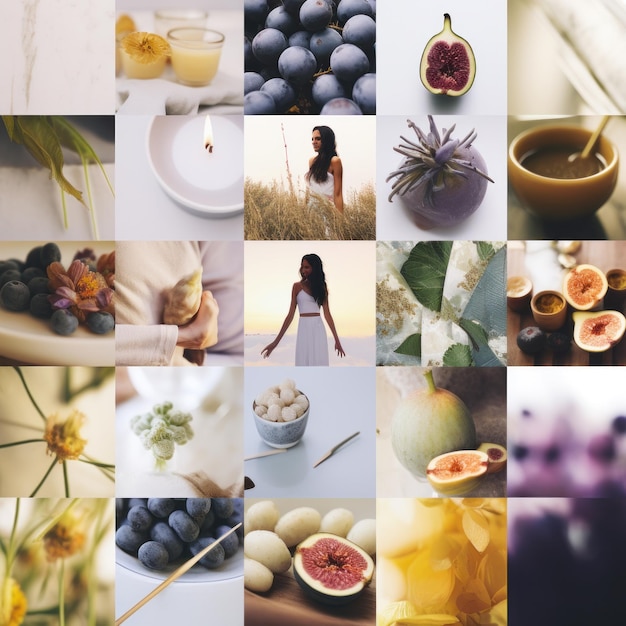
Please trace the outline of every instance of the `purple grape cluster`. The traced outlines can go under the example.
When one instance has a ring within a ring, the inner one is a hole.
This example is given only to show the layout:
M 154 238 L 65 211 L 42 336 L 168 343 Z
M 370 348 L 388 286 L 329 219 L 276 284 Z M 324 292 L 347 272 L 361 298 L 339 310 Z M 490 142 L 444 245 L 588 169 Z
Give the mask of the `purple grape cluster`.
M 375 48 L 376 40 L 376 0 L 266 0 L 244 0 L 245 28 L 244 48 L 245 60 L 244 91 L 244 113 L 249 115 L 293 113 L 347 115 L 376 114 L 376 100 Z
M 148 569 L 163 570 L 174 564 L 184 562 L 224 535 L 243 519 L 243 498 L 130 498 L 116 500 L 116 543 L 119 548 L 138 559 Z M 217 569 L 228 559 L 235 555 L 243 541 L 243 526 L 239 528 L 214 547 L 199 561 L 199 565 L 209 569 Z

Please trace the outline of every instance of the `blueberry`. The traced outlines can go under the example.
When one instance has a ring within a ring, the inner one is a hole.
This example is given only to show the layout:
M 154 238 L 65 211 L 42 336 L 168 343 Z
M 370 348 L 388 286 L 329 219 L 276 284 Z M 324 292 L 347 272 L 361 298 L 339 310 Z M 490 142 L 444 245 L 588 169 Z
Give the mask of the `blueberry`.
M 225 519 L 229 518 L 232 514 L 234 510 L 234 505 L 232 499 L 228 498 L 212 498 L 212 509 L 214 513 L 217 518 Z
M 512 449 L 512 456 L 517 460 L 521 461 L 528 457 L 530 451 L 527 446 L 521 445 L 514 445 Z
M 61 252 L 58 245 L 52 242 L 49 242 L 42 246 L 40 252 L 40 261 L 42 268 L 47 268 L 52 262 L 61 262 Z
M 225 558 L 229 558 L 235 554 L 239 547 L 239 539 L 235 531 L 223 540 L 222 540 L 221 544 L 224 550 Z M 232 527 L 225 525 L 221 525 L 215 528 L 215 533 L 218 538 L 230 531 Z
M 614 418 L 612 422 L 612 428 L 615 433 L 619 435 L 623 435 L 626 434 L 626 416 L 621 415 Z
M 608 464 L 615 460 L 616 454 L 616 448 L 614 439 L 609 434 L 602 434 L 594 437 L 589 442 L 587 450 L 590 457 L 598 462 Z
M 23 311 L 28 309 L 30 301 L 30 293 L 27 286 L 22 282 L 18 280 L 12 280 L 3 285 L 0 291 L 0 303 L 7 309 L 11 311 Z
M 199 526 L 185 511 L 179 510 L 175 510 L 170 515 L 168 519 L 168 523 L 173 530 L 174 530 L 181 540 L 188 543 L 195 540 L 199 534 Z
M 168 553 L 169 559 L 170 562 L 174 561 L 182 555 L 185 546 L 178 536 L 166 522 L 160 521 L 154 525 L 150 531 L 150 537 L 152 540 L 157 541 L 164 546 Z
M 172 498 L 148 498 L 147 507 L 154 516 L 160 518 L 167 518 L 177 507 L 177 502 Z
M 38 277 L 43 277 L 47 275 L 44 270 L 38 267 L 27 267 L 22 271 L 20 280 L 26 284 L 33 278 Z
M 25 263 L 25 267 L 38 267 L 44 270 L 44 268 L 41 264 L 41 251 L 44 246 L 36 246 L 29 251 L 27 255 Z
M 147 506 L 148 499 L 146 498 L 129 498 L 127 503 L 129 509 L 133 507 L 134 506 Z
M 79 324 L 78 320 L 68 309 L 57 309 L 52 315 L 50 319 L 52 329 L 58 334 L 66 336 L 72 334 L 77 328 Z
M 30 308 L 30 313 L 35 317 L 43 319 L 50 319 L 54 311 L 54 310 L 48 299 L 48 294 L 44 293 L 37 293 L 31 297 L 29 308 Z
M 145 532 L 149 530 L 155 520 L 146 506 L 140 505 L 137 506 L 134 506 L 128 511 L 127 518 L 129 524 L 133 529 L 141 532 Z
M 110 313 L 101 311 L 95 312 L 89 314 L 86 319 L 87 325 L 91 331 L 97 334 L 105 334 L 111 331 L 115 326 L 114 318 Z
M 147 568 L 155 570 L 161 570 L 165 568 L 169 561 L 168 553 L 163 545 L 156 541 L 147 541 L 138 549 L 138 557 L 141 563 Z
M 561 451 L 559 447 L 555 444 L 550 446 L 546 450 L 544 454 L 544 459 L 546 463 L 551 464 L 556 462 L 560 460 L 561 455 Z
M 115 535 L 115 539 L 116 545 L 126 552 L 136 556 L 140 546 L 146 541 L 146 535 L 133 529 L 130 525 L 124 524 L 118 528 Z
M 25 281 L 28 287 L 31 297 L 37 294 L 46 294 L 46 295 L 50 293 L 49 284 L 49 279 L 44 276 L 36 276 L 31 279 L 27 282 Z
M 21 281 L 21 272 L 17 269 L 12 269 L 6 270 L 0 274 L 0 288 L 9 282 L 14 281 Z
M 225 559 L 225 552 L 223 546 L 220 544 L 216 544 L 206 555 L 199 560 L 199 564 L 208 569 L 214 569 L 222 565 Z M 212 537 L 202 537 L 190 544 L 190 550 L 194 556 L 216 540 Z
M 21 271 L 20 267 L 15 260 L 4 260 L 0 262 L 0 277 L 6 270 L 16 270 Z
M 209 512 L 211 508 L 211 498 L 188 498 L 186 501 L 186 512 L 200 525 L 202 524 L 206 516 Z
M 212 509 L 206 515 L 200 526 L 200 533 L 203 537 L 213 533 L 213 527 L 216 521 L 216 517 Z

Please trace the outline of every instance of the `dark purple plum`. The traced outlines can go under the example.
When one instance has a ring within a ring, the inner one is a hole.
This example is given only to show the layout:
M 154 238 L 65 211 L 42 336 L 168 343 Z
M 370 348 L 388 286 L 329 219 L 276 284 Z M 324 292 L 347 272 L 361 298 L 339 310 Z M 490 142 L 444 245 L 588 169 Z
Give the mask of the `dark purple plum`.
M 288 41 L 286 35 L 279 30 L 272 28 L 265 28 L 257 33 L 252 41 L 252 51 L 257 60 L 266 65 L 274 65 L 282 53 L 288 46 Z
M 244 0 L 244 19 L 247 28 L 253 28 L 256 26 L 262 26 L 269 11 L 267 0 Z
M 347 97 L 347 93 L 345 88 L 341 82 L 331 73 L 327 74 L 323 74 L 316 78 L 312 86 L 312 96 L 315 103 L 320 109 L 329 101 L 335 98 Z
M 305 48 L 309 48 L 310 41 L 312 34 L 311 32 L 304 30 L 297 31 L 289 37 L 288 42 L 289 46 L 300 46 Z
M 278 60 L 278 68 L 281 75 L 284 79 L 299 86 L 307 83 L 314 75 L 317 68 L 317 62 L 315 57 L 311 51 L 302 47 L 294 46 L 286 49 L 281 55 Z
M 320 112 L 321 115 L 362 115 L 363 113 L 356 103 L 347 98 L 335 98 L 326 103 L 322 108 Z
M 376 113 L 376 73 L 367 73 L 360 77 L 355 83 L 352 90 L 352 98 L 357 105 L 359 106 L 363 113 L 372 115 Z
M 325 28 L 311 34 L 309 48 L 315 56 L 320 67 L 328 67 L 330 56 L 335 49 L 345 41 L 336 29 L 329 28 Z
M 372 6 L 365 0 L 341 0 L 337 8 L 337 15 L 340 23 L 344 24 L 352 17 L 359 14 L 366 15 L 372 17 L 373 13 Z
M 260 63 L 253 54 L 251 40 L 249 37 L 245 36 L 244 39 L 244 65 L 245 71 L 255 71 L 261 67 Z
M 263 77 L 259 73 L 255 72 L 248 71 L 244 73 L 244 95 L 252 91 L 257 91 L 261 88 L 265 81 Z
M 370 67 L 369 61 L 365 53 L 358 47 L 352 44 L 341 44 L 332 53 L 330 59 L 330 67 L 339 80 L 352 84 L 360 77 L 368 72 Z
M 342 32 L 342 36 L 345 43 L 350 43 L 355 45 L 364 50 L 370 49 L 374 44 L 376 40 L 376 23 L 370 16 L 359 14 L 350 18 L 345 24 Z
M 375 20 L 376 16 L 376 0 L 367 0 L 367 1 L 370 6 L 372 10 L 372 16 Z
M 295 32 L 301 27 L 300 23 L 296 16 L 286 11 L 286 9 L 281 5 L 271 10 L 268 15 L 265 22 L 265 27 L 278 29 L 288 37 Z
M 280 113 L 285 112 L 296 103 L 297 96 L 294 87 L 288 82 L 281 78 L 272 78 L 263 84 L 260 90 L 261 92 L 268 93 L 274 100 L 277 112 Z
M 244 115 L 256 115 L 277 114 L 276 107 L 274 100 L 270 95 L 259 90 L 260 91 L 252 91 L 244 96 Z
M 321 30 L 330 24 L 333 12 L 332 7 L 326 0 L 306 0 L 302 5 L 299 12 L 300 21 L 303 27 L 308 30 L 314 32 Z

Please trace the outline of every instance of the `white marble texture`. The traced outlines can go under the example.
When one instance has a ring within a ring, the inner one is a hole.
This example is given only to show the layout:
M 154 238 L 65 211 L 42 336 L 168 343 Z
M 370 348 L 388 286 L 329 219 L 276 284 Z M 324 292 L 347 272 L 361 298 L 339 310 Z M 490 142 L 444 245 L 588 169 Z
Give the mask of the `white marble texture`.
M 115 14 L 115 0 L 95 0 L 88 2 L 77 0 L 13 0 L 4 3 L 0 23 L 0 57 L 4 60 L 0 67 L 0 113 L 5 114 L 112 114 L 115 110 L 114 28 Z

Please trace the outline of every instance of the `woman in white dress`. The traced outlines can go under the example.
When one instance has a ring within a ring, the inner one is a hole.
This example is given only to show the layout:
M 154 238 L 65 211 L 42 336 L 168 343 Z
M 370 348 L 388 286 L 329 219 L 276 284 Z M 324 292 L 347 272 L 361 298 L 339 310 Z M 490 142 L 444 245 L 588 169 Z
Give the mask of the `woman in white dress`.
M 309 160 L 309 169 L 305 177 L 309 191 L 313 197 L 317 195 L 321 196 L 332 202 L 337 210 L 342 214 L 344 209 L 342 185 L 343 171 L 341 158 L 337 155 L 335 133 L 329 126 L 314 126 L 312 133 L 312 146 L 317 155 Z
M 328 300 L 328 292 L 322 262 L 319 256 L 315 254 L 306 254 L 302 259 L 300 269 L 301 280 L 293 284 L 290 307 L 289 311 L 276 338 L 261 351 L 262 357 L 267 358 L 278 345 L 293 319 L 297 308 L 299 312 L 299 318 L 296 343 L 295 366 L 325 366 L 329 365 L 328 345 L 325 326 L 321 318 L 321 310 L 335 341 L 335 350 L 340 357 L 345 356 L 330 310 Z

